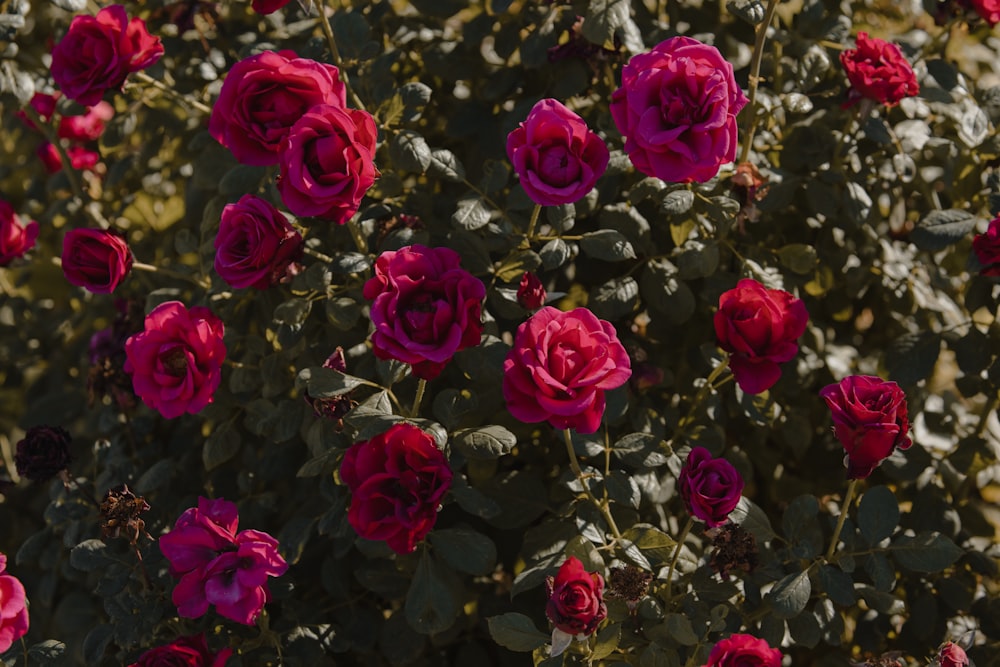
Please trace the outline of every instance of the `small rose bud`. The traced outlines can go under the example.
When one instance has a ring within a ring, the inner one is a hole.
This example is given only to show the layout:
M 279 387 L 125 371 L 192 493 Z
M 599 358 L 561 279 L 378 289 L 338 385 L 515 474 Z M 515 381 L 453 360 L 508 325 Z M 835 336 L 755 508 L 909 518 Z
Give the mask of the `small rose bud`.
M 349 393 L 327 398 L 314 398 L 305 393 L 305 399 L 312 407 L 316 416 L 338 421 L 338 426 L 342 427 L 342 418 L 357 405 L 357 401 L 353 400 Z M 342 347 L 338 346 L 321 367 L 334 370 L 346 374 L 346 361 Z
M 939 667 L 969 667 L 970 661 L 964 649 L 952 642 L 948 642 L 941 646 L 937 659 Z
M 530 272 L 524 272 L 517 291 L 517 300 L 520 305 L 527 310 L 532 311 L 536 310 L 544 305 L 546 300 L 546 292 L 539 278 Z
M 72 460 L 69 450 L 71 435 L 61 427 L 37 426 L 29 429 L 24 438 L 16 444 L 15 463 L 18 475 L 39 482 L 48 480 L 64 470 Z

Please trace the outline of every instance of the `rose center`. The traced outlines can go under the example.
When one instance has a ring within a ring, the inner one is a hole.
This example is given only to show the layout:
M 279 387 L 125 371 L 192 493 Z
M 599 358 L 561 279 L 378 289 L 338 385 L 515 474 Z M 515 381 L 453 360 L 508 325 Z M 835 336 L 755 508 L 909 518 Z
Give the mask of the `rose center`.
M 187 375 L 188 369 L 187 357 L 184 349 L 180 347 L 174 347 L 162 355 L 159 359 L 164 371 L 170 375 L 176 377 L 183 377 Z
M 437 306 L 433 297 L 429 295 L 419 295 L 405 307 L 403 316 L 407 332 L 411 340 L 418 343 L 426 343 L 434 341 L 436 337 L 434 323 Z
M 579 180 L 581 169 L 579 163 L 565 146 L 555 146 L 546 150 L 541 154 L 538 166 L 540 174 L 548 184 L 558 187 L 562 187 Z

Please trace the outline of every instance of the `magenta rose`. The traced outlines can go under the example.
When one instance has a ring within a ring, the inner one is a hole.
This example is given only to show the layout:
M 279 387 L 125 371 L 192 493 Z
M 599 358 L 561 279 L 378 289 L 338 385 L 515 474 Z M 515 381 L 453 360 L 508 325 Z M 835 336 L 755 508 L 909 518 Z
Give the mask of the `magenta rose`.
M 225 648 L 216 653 L 210 651 L 203 634 L 193 636 L 181 637 L 169 644 L 151 649 L 141 654 L 137 661 L 133 663 L 128 667 L 224 667 L 233 650 L 229 648 Z
M 690 515 L 703 521 L 710 527 L 720 526 L 728 520 L 728 516 L 739 503 L 744 485 L 742 477 L 732 464 L 723 458 L 713 458 L 710 452 L 702 447 L 693 447 L 690 452 L 678 478 L 679 492 Z
M 1000 0 L 971 0 L 971 4 L 976 13 L 991 26 L 994 26 L 1000 22 Z
M 969 667 L 970 661 L 964 649 L 950 641 L 940 647 L 937 659 L 938 667 Z
M 188 307 L 177 301 L 161 303 L 146 316 L 143 331 L 129 337 L 125 344 L 126 359 L 124 370 L 131 375 L 135 392 L 147 406 L 160 412 L 163 417 L 171 419 L 186 413 L 197 413 L 213 400 L 213 395 L 221 380 L 221 367 L 226 355 L 226 350 L 223 340 L 224 326 L 222 321 L 206 307 Z
M 607 608 L 603 598 L 605 582 L 600 573 L 588 573 L 578 558 L 570 556 L 561 565 L 555 578 L 548 577 L 546 581 L 547 596 L 546 615 L 556 628 L 570 635 L 591 635 L 607 615 Z
M 452 473 L 444 454 L 438 449 L 432 436 L 412 424 L 396 423 L 385 432 L 351 446 L 345 454 L 338 474 L 353 494 L 347 516 L 349 523 L 361 537 L 371 540 L 384 540 L 393 551 L 402 554 L 413 552 L 435 524 L 439 506 L 451 485 Z
M 972 243 L 972 249 L 981 267 L 979 273 L 985 276 L 1000 276 L 1000 214 L 988 223 L 987 232 L 974 236 Z
M 270 14 L 282 8 L 288 4 L 290 0 L 253 0 L 251 6 L 256 13 L 264 15 Z
M 547 421 L 555 428 L 576 430 L 580 433 L 593 433 L 598 429 L 605 410 L 605 391 L 617 388 L 626 382 L 631 374 L 630 360 L 611 323 L 599 319 L 585 307 L 563 312 L 551 307 L 543 307 L 518 327 L 512 347 L 505 360 L 502 390 L 508 410 L 515 418 L 528 423 Z
M 238 512 L 236 505 L 223 499 L 210 500 L 200 496 L 197 507 L 186 510 L 178 519 L 173 530 L 159 538 L 160 549 L 169 562 L 171 574 L 180 578 L 171 596 L 179 615 L 188 618 L 201 617 L 212 604 L 219 615 L 246 625 L 253 625 L 270 596 L 267 578 L 281 576 L 287 571 L 288 565 L 278 552 L 278 541 L 266 533 L 249 529 L 237 532 Z
M 73 18 L 67 32 L 52 50 L 51 72 L 55 82 L 67 97 L 83 105 L 96 105 L 107 90 L 121 88 L 128 74 L 144 69 L 155 63 L 165 53 L 160 39 L 149 34 L 143 20 L 139 18 L 128 19 L 124 6 L 115 4 L 103 8 L 95 16 L 79 15 Z
M 625 149 L 636 169 L 645 174 L 670 182 L 704 182 L 716 176 L 721 165 L 736 160 L 737 132 L 736 116 L 748 101 L 736 82 L 732 65 L 724 59 L 718 49 L 688 37 L 679 36 L 662 41 L 650 52 L 633 56 L 623 68 L 621 86 L 612 95 L 610 109 L 614 122 L 625 139 Z
M 237 202 L 226 205 L 222 211 L 219 229 L 215 241 L 216 254 L 214 266 L 217 273 L 232 287 L 266 289 L 285 278 L 290 265 L 298 260 L 303 254 L 304 243 L 300 234 L 280 211 L 267 201 L 255 195 L 246 194 Z
M 841 52 L 840 59 L 851 86 L 845 106 L 850 106 L 863 99 L 870 99 L 888 106 L 894 106 L 903 98 L 919 95 L 919 87 L 914 71 L 897 45 L 870 36 L 865 32 L 858 32 L 855 49 L 847 49 Z
M 132 254 L 124 238 L 118 234 L 107 230 L 85 228 L 70 230 L 63 239 L 62 268 L 67 281 L 74 285 L 81 286 L 91 292 L 106 294 L 113 292 L 128 274 L 133 264 Z
M 356 213 L 365 194 L 379 175 L 374 163 L 377 131 L 373 117 L 366 111 L 345 108 L 341 106 L 321 105 L 308 110 L 291 128 L 280 156 L 280 175 L 277 186 L 286 207 L 297 216 L 314 216 L 344 224 Z
M 114 114 L 113 108 L 107 101 L 100 101 L 99 103 L 86 109 L 84 114 L 61 117 L 57 132 L 59 137 L 70 141 L 81 142 L 93 141 L 99 139 L 105 129 L 106 121 L 110 120 Z
M 905 394 L 896 383 L 873 376 L 854 375 L 822 388 L 819 393 L 831 410 L 835 435 L 845 449 L 849 479 L 867 478 L 879 464 L 897 448 L 904 450 L 913 444 L 908 436 L 908 414 Z
M 773 648 L 764 640 L 745 634 L 734 634 L 729 637 L 718 641 L 712 649 L 705 667 L 781 667 L 782 661 L 782 654 L 780 650 Z
M 7 266 L 16 259 L 21 257 L 35 245 L 39 230 L 37 222 L 31 221 L 26 225 L 21 224 L 19 217 L 9 203 L 0 198 L 0 266 Z
M 808 314 L 802 301 L 785 291 L 767 288 L 753 279 L 741 279 L 735 288 L 720 295 L 719 307 L 713 318 L 718 345 L 730 354 L 729 365 L 738 386 L 747 394 L 759 394 L 773 386 L 780 377 L 780 363 L 791 360 L 798 351 L 797 339 L 804 333 L 808 320 Z
M 0 654 L 5 652 L 19 639 L 27 633 L 29 626 L 29 618 L 24 587 L 19 580 L 6 572 L 7 556 L 0 552 Z
M 264 166 L 277 164 L 290 128 L 308 111 L 319 104 L 346 107 L 346 90 L 336 67 L 299 57 L 289 49 L 278 52 L 266 51 L 235 63 L 226 77 L 209 119 L 209 133 L 222 145 L 230 149 L 234 157 L 243 164 Z
M 372 301 L 370 315 L 374 328 L 372 340 L 375 355 L 382 359 L 392 359 L 411 364 L 416 377 L 428 380 L 436 378 L 457 351 L 479 344 L 482 329 L 481 304 L 486 292 L 482 282 L 460 267 L 460 256 L 451 249 L 412 245 L 396 251 L 383 252 L 375 261 L 374 276 L 364 284 L 363 296 Z
M 66 149 L 72 168 L 78 170 L 92 170 L 100 161 L 100 153 L 89 150 L 82 146 L 74 145 Z M 36 149 L 36 154 L 42 162 L 46 170 L 50 174 L 58 173 L 63 167 L 62 160 L 57 148 L 49 142 L 45 142 Z
M 537 276 L 530 272 L 524 272 L 515 296 L 520 306 L 527 310 L 535 310 L 543 306 L 546 300 L 546 290 Z
M 606 169 L 609 159 L 609 152 L 603 140 L 589 128 L 584 120 L 555 99 L 542 99 L 534 105 L 526 120 L 508 135 L 506 147 L 508 156 L 526 193 L 536 204 L 553 206 L 576 202 L 589 192 Z

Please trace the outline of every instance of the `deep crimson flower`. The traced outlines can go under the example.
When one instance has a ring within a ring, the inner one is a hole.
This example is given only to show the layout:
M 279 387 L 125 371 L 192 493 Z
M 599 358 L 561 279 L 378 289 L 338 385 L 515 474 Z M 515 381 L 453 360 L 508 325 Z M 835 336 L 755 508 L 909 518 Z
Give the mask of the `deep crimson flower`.
M 17 443 L 14 461 L 19 476 L 35 481 L 47 481 L 67 468 L 72 459 L 69 449 L 72 439 L 69 433 L 61 427 L 35 426 L 28 429 L 24 438 Z
M 6 572 L 7 556 L 0 552 L 0 653 L 4 653 L 19 639 L 27 633 L 29 626 L 29 618 L 24 587 L 18 579 Z
M 288 267 L 302 256 L 304 245 L 302 237 L 281 212 L 267 201 L 253 194 L 246 194 L 237 202 L 226 205 L 222 211 L 219 229 L 214 244 L 216 249 L 215 270 L 233 288 L 253 287 L 257 289 L 266 289 L 286 278 Z
M 710 527 L 720 526 L 727 521 L 729 515 L 739 502 L 744 486 L 742 477 L 732 464 L 723 458 L 713 458 L 710 452 L 702 447 L 693 447 L 690 452 L 679 476 L 678 485 L 681 496 L 690 515 L 703 521 Z
M 63 239 L 62 268 L 67 281 L 74 285 L 81 286 L 91 292 L 107 294 L 113 292 L 129 273 L 133 263 L 132 254 L 125 240 L 121 235 L 107 230 L 85 228 L 69 230 Z
M 291 0 L 253 0 L 251 5 L 253 10 L 259 14 L 265 15 L 270 14 L 282 8 L 288 4 Z
M 519 305 L 527 310 L 535 310 L 543 306 L 546 300 L 546 292 L 541 282 L 537 276 L 530 272 L 525 272 L 522 277 L 516 294 Z
M 908 436 L 908 414 L 905 394 L 896 383 L 873 376 L 854 375 L 822 388 L 819 393 L 831 409 L 835 435 L 845 449 L 847 456 L 848 479 L 867 478 L 879 464 L 897 448 L 904 450 L 913 444 Z
M 764 640 L 745 634 L 734 634 L 729 637 L 718 641 L 712 649 L 705 667 L 780 667 L 782 662 L 782 654 L 780 650 L 773 648 Z
M 26 225 L 22 225 L 19 217 L 9 203 L 0 198 L 0 266 L 7 266 L 14 260 L 22 256 L 35 245 L 39 230 L 37 222 L 31 221 Z
M 361 537 L 372 540 L 383 540 L 397 553 L 410 553 L 434 526 L 442 499 L 451 486 L 452 474 L 445 456 L 437 447 L 432 436 L 412 424 L 396 423 L 385 432 L 368 440 L 354 444 L 346 453 L 340 468 L 340 476 L 352 493 L 348 516 L 349 523 Z
M 233 650 L 229 648 L 225 648 L 216 653 L 212 653 L 208 647 L 204 635 L 200 634 L 194 636 L 180 637 L 169 644 L 151 649 L 143 653 L 136 662 L 128 667 L 224 667 Z
M 994 26 L 1000 22 L 1000 0 L 971 0 L 971 4 L 976 13 L 991 26 Z
M 986 233 L 975 235 L 972 242 L 972 248 L 981 267 L 979 273 L 985 276 L 1000 276 L 1000 214 L 989 223 Z
M 560 567 L 555 578 L 549 577 L 546 581 L 547 596 L 546 615 L 556 628 L 571 635 L 591 635 L 607 615 L 607 608 L 603 598 L 605 582 L 603 576 L 598 573 L 588 573 L 579 559 L 570 555 Z
M 897 45 L 870 36 L 865 32 L 858 32 L 855 49 L 848 49 L 841 52 L 840 59 L 851 86 L 845 106 L 850 106 L 865 98 L 890 106 L 897 105 L 902 98 L 919 95 L 919 85 L 910 63 L 906 59 Z

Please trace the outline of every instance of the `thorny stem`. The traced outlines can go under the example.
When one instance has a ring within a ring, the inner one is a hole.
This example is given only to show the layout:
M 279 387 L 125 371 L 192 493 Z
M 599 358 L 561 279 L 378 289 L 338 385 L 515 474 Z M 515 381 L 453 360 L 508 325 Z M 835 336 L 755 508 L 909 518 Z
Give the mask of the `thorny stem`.
M 835 552 L 843 526 L 847 517 L 859 480 L 857 479 L 852 479 L 849 484 L 844 500 L 839 518 L 833 533 L 830 544 L 825 557 L 826 562 L 831 561 Z
M 533 237 L 538 220 L 542 207 L 540 204 L 536 204 L 532 212 L 526 236 L 529 243 L 530 243 Z
M 757 30 L 749 77 L 748 94 L 748 106 L 752 115 L 750 127 L 745 138 L 740 157 L 738 162 L 744 162 L 748 160 L 758 122 L 758 116 L 756 112 L 756 99 L 757 91 L 760 80 L 760 73 L 767 31 L 772 21 L 776 8 L 779 3 L 778 0 L 769 0 L 763 21 L 757 26 Z
M 142 574 L 144 587 L 144 591 L 148 591 L 152 589 L 152 583 L 144 562 L 143 558 L 137 544 L 132 544 Z
M 190 96 L 180 93 L 142 71 L 135 73 L 135 78 L 143 83 L 151 86 L 172 99 L 176 101 L 191 107 L 205 114 L 211 115 L 212 111 L 211 107 Z
M 319 19 L 322 30 L 329 46 L 333 63 L 338 69 L 340 77 L 351 100 L 357 109 L 365 110 L 365 106 L 352 87 L 346 72 L 344 69 L 340 53 L 328 18 L 322 0 L 312 0 L 315 6 L 319 15 Z
M 331 263 L 335 260 L 333 258 L 325 254 L 307 246 L 303 246 L 303 252 L 306 254 L 318 259 L 323 262 L 327 263 Z
M 563 429 L 565 443 L 569 458 L 571 469 L 581 485 L 585 494 L 592 503 L 598 508 L 608 525 L 615 539 L 620 541 L 622 536 L 612 515 L 607 500 L 601 502 L 592 494 L 586 481 L 586 478 L 581 468 L 575 452 L 571 437 L 571 433 L 569 429 Z
M 427 382 L 424 378 L 419 378 L 413 404 L 409 416 L 414 417 L 418 416 L 420 407 L 425 391 Z
M 85 201 L 79 174 L 73 166 L 68 154 L 50 124 L 42 120 L 39 113 L 28 103 L 23 108 L 24 112 L 49 142 L 56 148 L 71 189 L 78 200 Z
M 666 580 L 668 586 L 672 586 L 672 577 L 684 543 L 694 524 L 694 518 L 689 516 L 677 540 L 677 543 L 669 565 Z

